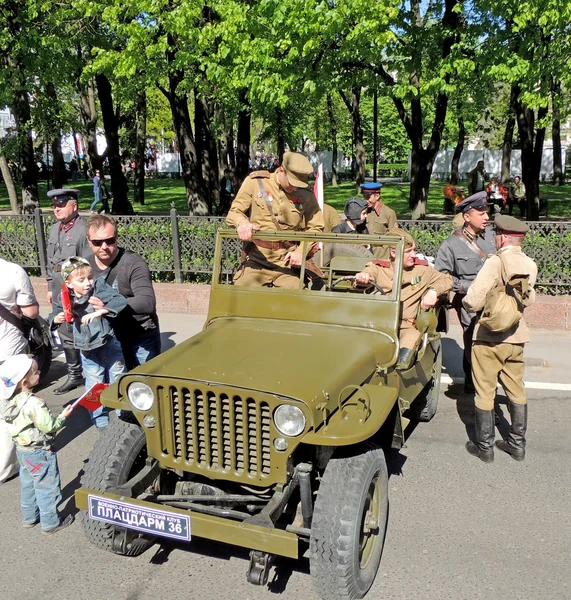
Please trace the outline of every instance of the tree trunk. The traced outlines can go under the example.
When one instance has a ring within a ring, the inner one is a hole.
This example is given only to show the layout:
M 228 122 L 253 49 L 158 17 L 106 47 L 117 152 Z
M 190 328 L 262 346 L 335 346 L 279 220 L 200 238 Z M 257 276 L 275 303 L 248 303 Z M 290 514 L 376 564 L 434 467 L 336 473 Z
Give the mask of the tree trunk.
M 285 138 L 283 122 L 283 113 L 281 109 L 277 107 L 276 112 L 276 131 L 277 145 L 278 161 L 281 166 L 283 160 L 283 156 L 285 152 Z
M 18 204 L 18 197 L 17 192 L 11 172 L 9 168 L 8 161 L 4 155 L 0 154 L 0 170 L 9 195 L 10 205 L 11 209 L 14 214 L 20 214 L 20 208 Z
M 21 184 L 21 188 L 23 208 L 24 212 L 33 212 L 34 208 L 39 206 L 37 166 L 35 161 L 33 143 L 31 132 L 31 117 L 28 93 L 23 86 L 15 91 L 13 108 L 17 131 L 20 162 Z
M 96 77 L 96 83 L 107 144 L 106 155 L 109 166 L 109 173 L 111 180 L 111 186 L 113 197 L 112 212 L 115 214 L 129 214 L 130 210 L 128 198 L 128 190 L 127 181 L 122 169 L 119 139 L 119 123 L 113 105 L 113 101 L 111 83 L 105 74 L 98 74 Z
M 359 187 L 365 180 L 366 159 L 364 150 L 363 133 L 361 122 L 360 107 L 360 101 L 361 87 L 352 87 L 351 100 L 340 90 L 340 94 L 351 116 L 352 129 L 353 149 L 356 162 L 356 186 L 358 191 Z
M 89 78 L 87 84 L 87 88 L 79 87 L 80 91 L 80 112 L 84 125 L 86 143 L 84 145 L 84 162 L 88 163 L 92 172 L 92 176 L 96 170 L 102 170 L 103 162 L 103 158 L 98 154 L 97 145 L 96 133 L 98 117 L 97 106 L 95 96 L 94 82 L 93 78 Z M 78 77 L 78 86 L 80 85 Z
M 337 171 L 338 153 L 337 130 L 337 125 L 334 112 L 332 95 L 327 93 L 327 106 L 331 132 L 332 144 L 332 177 L 331 186 L 337 186 Z
M 51 143 L 50 143 L 52 155 L 52 185 L 54 189 L 64 188 L 66 181 L 65 163 L 63 157 L 61 145 L 61 124 L 57 115 L 57 111 L 54 111 L 53 115 L 50 119 L 49 126 L 49 132 L 51 132 Z M 57 93 L 53 82 L 48 82 L 46 86 L 46 94 L 50 101 L 54 107 L 58 105 Z
M 561 86 L 560 81 L 555 82 L 552 76 L 552 108 L 553 112 L 552 133 L 553 155 L 553 184 L 559 186 L 564 184 L 564 175 L 562 161 L 561 134 L 560 109 L 559 102 L 560 102 Z
M 218 155 L 216 149 L 216 140 L 211 128 L 212 110 L 210 103 L 205 99 L 199 97 L 195 90 L 195 132 L 198 156 L 200 157 L 201 167 L 202 183 L 205 189 L 206 200 L 208 207 L 209 213 L 213 215 L 213 206 L 219 206 L 219 179 L 218 174 L 219 170 L 218 159 Z
M 208 212 L 208 207 L 203 196 L 203 191 L 200 184 L 201 175 L 196 146 L 194 139 L 186 94 L 180 95 L 176 90 L 183 77 L 183 73 L 179 71 L 170 71 L 169 76 L 169 89 L 166 90 L 157 84 L 161 91 L 169 101 L 178 145 L 183 179 L 185 184 L 187 203 L 190 215 L 197 216 L 206 216 Z M 167 62 L 172 63 L 175 57 L 174 52 L 169 50 L 167 54 Z M 173 39 L 169 39 L 169 43 L 173 48 L 175 44 Z
M 459 181 L 459 163 L 464 147 L 466 132 L 466 128 L 463 119 L 460 115 L 458 118 L 458 134 L 457 143 L 455 147 L 451 165 L 451 170 L 450 185 L 457 185 Z
M 137 108 L 136 106 L 137 117 L 136 138 L 135 167 L 134 190 L 134 201 L 140 205 L 144 205 L 145 180 L 145 161 L 146 139 L 146 130 L 147 108 L 146 93 L 144 90 L 140 90 L 137 95 Z
M 527 220 L 539 220 L 539 205 L 541 160 L 545 135 L 545 127 L 535 131 L 535 112 L 520 101 L 518 88 L 516 107 L 516 115 L 521 146 L 522 178 L 526 188 L 527 206 Z M 547 114 L 548 108 L 540 108 L 537 116 L 538 120 L 543 119 Z
M 411 209 L 411 220 L 424 219 L 426 215 L 429 185 L 434 161 L 435 154 L 420 147 L 413 146 L 411 160 L 411 178 L 409 196 L 409 206 Z
M 236 157 L 234 147 L 234 125 L 230 123 L 230 126 L 226 134 L 226 147 L 228 155 L 229 163 L 231 169 L 235 171 L 236 165 Z
M 246 90 L 242 90 L 239 97 L 240 105 L 240 109 L 238 115 L 237 138 L 236 177 L 238 187 L 240 187 L 243 181 L 249 173 L 249 156 L 250 138 L 251 116 L 251 108 L 247 99 Z

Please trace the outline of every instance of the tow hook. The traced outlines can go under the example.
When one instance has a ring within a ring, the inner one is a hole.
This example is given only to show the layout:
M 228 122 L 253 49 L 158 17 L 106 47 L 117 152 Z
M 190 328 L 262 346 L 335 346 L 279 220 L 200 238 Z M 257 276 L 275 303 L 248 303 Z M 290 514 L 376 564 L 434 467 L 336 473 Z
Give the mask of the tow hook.
M 250 561 L 249 568 L 246 575 L 249 583 L 262 586 L 266 585 L 269 577 L 269 572 L 274 562 L 276 557 L 275 555 L 253 550 L 250 553 Z

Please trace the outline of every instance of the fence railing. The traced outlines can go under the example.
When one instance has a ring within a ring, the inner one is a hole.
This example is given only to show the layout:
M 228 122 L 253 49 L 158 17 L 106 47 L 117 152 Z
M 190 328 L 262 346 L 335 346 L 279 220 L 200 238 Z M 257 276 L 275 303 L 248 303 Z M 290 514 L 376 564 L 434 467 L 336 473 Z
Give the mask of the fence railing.
M 206 281 L 212 270 L 216 233 L 218 229 L 225 226 L 224 219 L 217 217 L 197 217 L 181 216 L 173 209 L 168 216 L 116 216 L 120 242 L 122 246 L 140 254 L 146 261 L 155 279 L 161 281 L 167 280 L 179 282 L 196 279 Z M 534 259 L 538 266 L 538 284 L 543 292 L 555 295 L 571 294 L 571 222 L 529 222 L 532 231 L 526 236 L 523 248 L 527 255 Z M 45 277 L 46 267 L 46 241 L 49 229 L 56 221 L 52 213 L 43 213 L 38 208 L 34 215 L 10 215 L 0 216 L 0 230 L 4 242 L 0 249 L 0 256 Z M 435 256 L 440 245 L 454 230 L 451 221 L 415 221 L 403 220 L 398 223 L 415 237 L 419 251 L 428 256 Z M 225 247 L 225 273 L 230 274 L 239 259 L 241 248 L 239 241 Z

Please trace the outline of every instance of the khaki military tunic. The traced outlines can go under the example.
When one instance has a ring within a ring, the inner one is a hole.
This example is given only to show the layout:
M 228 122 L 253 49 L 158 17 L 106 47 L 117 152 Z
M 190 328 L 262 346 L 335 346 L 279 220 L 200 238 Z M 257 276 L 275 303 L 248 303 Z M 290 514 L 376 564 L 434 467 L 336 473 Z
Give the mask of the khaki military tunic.
M 297 231 L 324 232 L 324 218 L 313 192 L 298 187 L 293 193 L 287 193 L 279 186 L 275 173 L 269 174 L 266 170 L 253 173 L 244 181 L 233 202 L 226 219 L 227 224 L 236 229 L 244 219 L 257 226 L 263 231 Z M 235 285 L 273 285 L 277 287 L 298 288 L 300 279 L 294 275 L 285 260 L 286 256 L 292 249 L 290 244 L 275 243 L 275 248 L 257 246 L 252 242 L 246 245 L 248 260 L 237 273 L 234 279 Z M 275 224 L 260 188 L 259 181 L 261 181 L 271 201 L 273 213 L 279 227 Z
M 376 209 L 372 209 L 367 213 L 366 222 L 368 233 L 374 235 L 384 235 L 398 224 L 395 211 L 380 202 Z M 389 253 L 389 247 L 385 246 L 377 246 L 373 248 L 374 258 L 381 259 L 387 258 Z
M 324 232 L 327 233 L 332 232 L 333 228 L 341 224 L 341 219 L 339 213 L 331 206 L 325 203 L 324 204 L 323 210 L 324 222 Z
M 476 391 L 476 406 L 482 410 L 493 410 L 498 379 L 502 385 L 509 399 L 514 403 L 525 404 L 526 400 L 523 378 L 524 370 L 523 352 L 524 344 L 529 341 L 529 330 L 524 316 L 516 325 L 506 332 L 493 332 L 478 324 L 474 332 L 474 344 L 472 350 L 472 365 L 474 384 Z M 487 294 L 502 280 L 499 253 L 503 255 L 506 265 L 506 277 L 516 274 L 529 274 L 529 284 L 534 287 L 537 276 L 537 266 L 533 260 L 526 256 L 518 246 L 508 246 L 503 248 L 487 260 L 469 289 L 463 301 L 464 307 L 471 312 L 480 312 L 484 307 Z M 528 304 L 533 303 L 536 291 L 532 290 Z
M 429 289 L 434 289 L 438 296 L 448 293 L 452 288 L 452 279 L 450 275 L 438 272 L 427 264 L 416 264 L 413 268 L 403 270 L 401 293 L 401 323 L 399 331 L 399 340 L 401 348 L 414 348 L 420 334 L 415 325 L 419 307 L 422 298 Z M 389 261 L 374 261 L 367 264 L 364 272 L 369 273 L 374 281 L 387 293 L 391 292 L 393 284 L 394 274 L 393 263 Z

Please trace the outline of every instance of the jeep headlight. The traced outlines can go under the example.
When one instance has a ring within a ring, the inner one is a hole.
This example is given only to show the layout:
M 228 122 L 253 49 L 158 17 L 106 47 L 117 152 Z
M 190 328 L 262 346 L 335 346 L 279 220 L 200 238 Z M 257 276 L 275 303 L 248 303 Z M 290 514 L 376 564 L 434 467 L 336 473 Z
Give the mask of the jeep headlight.
M 152 407 L 155 399 L 152 389 L 146 384 L 139 382 L 134 382 L 129 385 L 127 389 L 127 395 L 131 403 L 137 410 L 146 411 Z
M 301 409 L 293 405 L 287 404 L 282 404 L 274 411 L 274 423 L 278 430 L 285 436 L 294 437 L 302 433 L 305 428 L 306 421 L 305 416 Z

